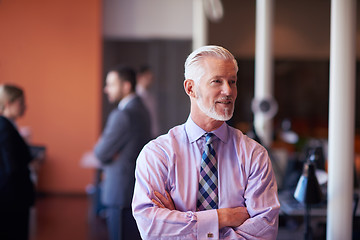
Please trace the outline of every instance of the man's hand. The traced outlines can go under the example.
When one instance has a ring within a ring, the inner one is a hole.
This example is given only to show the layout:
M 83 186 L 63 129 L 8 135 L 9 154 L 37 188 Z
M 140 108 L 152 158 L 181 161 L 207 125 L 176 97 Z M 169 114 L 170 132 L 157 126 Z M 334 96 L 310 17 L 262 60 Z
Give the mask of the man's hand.
M 165 194 L 166 192 L 166 197 L 159 193 L 160 192 L 154 191 L 154 195 L 158 198 L 158 200 L 154 199 L 152 199 L 152 202 L 160 208 L 166 208 L 170 210 L 175 210 L 175 207 L 172 199 L 170 195 L 166 190 Z
M 218 216 L 219 222 L 219 229 L 220 229 L 227 226 L 228 227 L 238 227 L 250 217 L 247 211 L 246 207 L 237 207 L 235 208 L 227 208 L 217 209 Z
M 227 226 L 230 227 L 238 227 L 250 217 L 247 211 L 246 207 L 237 207 L 235 208 L 227 208 L 217 209 L 218 216 L 219 222 L 219 229 L 220 229 Z M 154 191 L 154 195 L 157 197 L 157 201 L 156 199 L 152 199 L 153 203 L 160 208 L 165 208 L 171 210 L 175 210 L 175 207 L 172 199 L 169 193 L 165 192 L 166 197 L 156 191 Z

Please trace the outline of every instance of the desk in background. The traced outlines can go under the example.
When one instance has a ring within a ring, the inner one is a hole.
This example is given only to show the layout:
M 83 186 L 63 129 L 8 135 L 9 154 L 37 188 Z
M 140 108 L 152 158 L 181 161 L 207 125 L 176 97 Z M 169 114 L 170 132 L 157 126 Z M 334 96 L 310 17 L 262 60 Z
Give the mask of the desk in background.
M 279 191 L 280 210 L 280 214 L 284 214 L 290 216 L 303 216 L 305 211 L 305 206 L 297 201 L 293 196 L 294 191 L 284 190 L 280 192 Z M 326 217 L 327 213 L 326 201 L 323 202 L 319 204 L 317 204 L 311 205 L 311 216 Z M 360 217 L 360 208 L 358 205 L 355 216 Z M 360 193 L 360 189 L 355 190 L 355 192 L 359 197 Z

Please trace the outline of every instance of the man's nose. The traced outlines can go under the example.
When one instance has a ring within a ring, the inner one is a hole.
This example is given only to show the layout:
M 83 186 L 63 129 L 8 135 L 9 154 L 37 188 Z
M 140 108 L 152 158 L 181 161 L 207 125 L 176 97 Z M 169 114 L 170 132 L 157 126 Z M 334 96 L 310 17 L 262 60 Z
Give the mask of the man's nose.
M 231 95 L 233 90 L 230 84 L 231 83 L 225 82 L 224 83 L 222 87 L 222 92 L 226 95 Z

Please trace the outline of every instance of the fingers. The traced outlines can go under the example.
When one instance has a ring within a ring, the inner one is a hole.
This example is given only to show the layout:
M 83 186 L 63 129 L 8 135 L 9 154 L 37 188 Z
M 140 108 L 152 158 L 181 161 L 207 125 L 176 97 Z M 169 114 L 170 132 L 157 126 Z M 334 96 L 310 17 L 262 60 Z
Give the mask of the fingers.
M 226 227 L 224 226 L 233 227 L 238 227 L 250 217 L 246 208 L 247 207 L 238 207 L 234 208 L 225 208 L 219 209 L 217 210 L 218 214 L 219 224 L 219 228 Z
M 160 192 L 154 191 L 154 194 L 157 199 L 152 199 L 152 202 L 157 206 L 161 208 L 166 208 L 170 210 L 175 210 L 174 204 L 170 195 L 167 191 L 166 193 L 165 191 L 166 197 L 159 193 Z
M 244 222 L 249 218 L 250 218 L 250 215 L 249 215 L 247 210 L 246 207 L 237 207 L 236 209 L 236 213 L 233 215 L 236 216 L 237 220 L 236 226 L 237 224 L 241 225 Z
M 246 214 L 248 215 L 248 212 L 246 207 L 237 207 L 233 209 L 239 213 Z
M 154 199 L 152 199 L 152 202 L 157 206 L 160 208 L 165 208 L 165 206 L 161 203 Z
M 166 202 L 168 201 L 163 195 L 156 191 L 154 191 L 154 195 L 158 198 L 163 205 L 166 206 Z
M 174 204 L 172 199 L 169 193 L 167 191 L 166 194 L 168 200 L 168 204 L 167 208 L 171 210 L 175 210 Z

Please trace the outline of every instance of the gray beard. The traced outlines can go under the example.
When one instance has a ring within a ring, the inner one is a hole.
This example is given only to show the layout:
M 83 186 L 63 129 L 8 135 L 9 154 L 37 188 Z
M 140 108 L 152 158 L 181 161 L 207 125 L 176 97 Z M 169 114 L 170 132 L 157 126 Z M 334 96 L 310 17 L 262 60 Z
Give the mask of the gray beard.
M 201 111 L 209 117 L 214 119 L 218 121 L 227 121 L 231 119 L 233 115 L 234 109 L 234 107 L 225 109 L 225 114 L 221 115 L 217 113 L 216 112 L 215 108 L 215 104 L 209 108 L 206 108 L 203 103 L 202 98 L 200 94 L 197 94 L 198 96 L 196 100 L 197 104 Z

